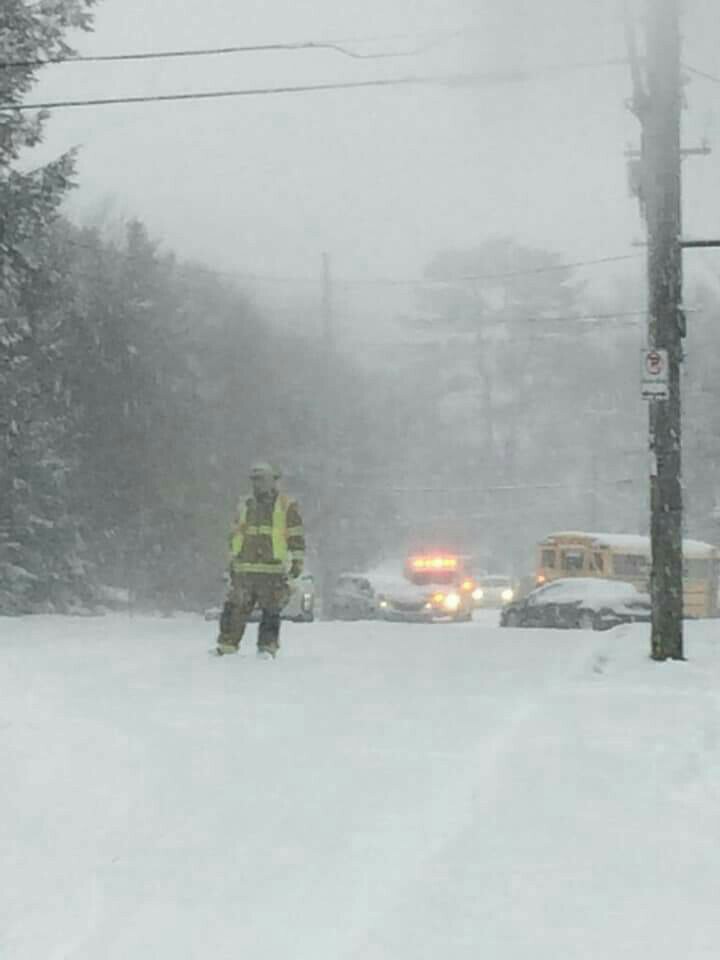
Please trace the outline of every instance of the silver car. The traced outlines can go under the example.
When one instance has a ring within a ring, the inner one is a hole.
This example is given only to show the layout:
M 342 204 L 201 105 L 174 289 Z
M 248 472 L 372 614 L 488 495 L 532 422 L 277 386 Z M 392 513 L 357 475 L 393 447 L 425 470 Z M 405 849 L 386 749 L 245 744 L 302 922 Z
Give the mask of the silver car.
M 516 586 L 510 577 L 499 575 L 487 575 L 476 579 L 472 595 L 475 608 L 502 608 L 516 599 Z
M 367 574 L 347 572 L 339 576 L 333 588 L 329 604 L 329 615 L 331 619 L 350 620 L 376 619 L 379 615 L 379 609 L 375 586 Z

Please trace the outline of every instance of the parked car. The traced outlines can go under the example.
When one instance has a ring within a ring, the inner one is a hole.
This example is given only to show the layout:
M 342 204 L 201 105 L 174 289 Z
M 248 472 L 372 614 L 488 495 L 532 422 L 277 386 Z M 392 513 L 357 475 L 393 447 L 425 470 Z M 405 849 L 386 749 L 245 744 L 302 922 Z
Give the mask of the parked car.
M 649 596 L 639 592 L 631 583 L 595 578 L 573 578 L 556 580 L 533 591 L 526 597 L 508 604 L 501 612 L 500 624 L 506 627 L 544 627 L 574 629 L 606 630 L 623 623 L 638 622 L 649 622 L 651 618 L 651 604 Z
M 379 614 L 379 607 L 375 589 L 368 575 L 348 572 L 340 575 L 335 584 L 329 602 L 329 614 L 332 619 L 350 620 L 373 619 L 377 618 Z
M 306 623 L 314 621 L 316 594 L 315 580 L 311 573 L 305 572 L 295 579 L 290 579 L 291 593 L 290 599 L 281 614 L 282 619 Z M 253 615 L 259 618 L 259 612 Z
M 314 621 L 314 616 L 316 596 L 316 591 L 314 577 L 309 573 L 303 573 L 299 578 L 290 581 L 291 593 L 288 602 L 281 612 L 281 618 L 285 620 L 308 623 Z M 204 616 L 205 620 L 219 620 L 221 612 L 221 607 L 212 607 L 205 610 Z M 257 607 L 249 617 L 249 622 L 255 622 L 259 621 L 261 614 Z
M 475 579 L 475 587 L 472 596 L 475 608 L 500 608 L 512 602 L 516 597 L 516 591 L 514 583 L 510 577 L 498 575 L 487 575 Z

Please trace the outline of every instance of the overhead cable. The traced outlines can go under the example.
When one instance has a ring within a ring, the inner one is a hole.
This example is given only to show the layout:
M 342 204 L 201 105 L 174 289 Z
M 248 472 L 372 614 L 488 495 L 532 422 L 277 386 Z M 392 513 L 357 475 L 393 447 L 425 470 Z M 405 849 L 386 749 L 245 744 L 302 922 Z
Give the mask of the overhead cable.
M 432 34 L 436 39 L 413 49 L 372 52 L 362 52 L 350 49 L 349 43 L 361 44 L 389 42 L 377 39 L 346 41 L 316 41 L 276 42 L 215 47 L 122 53 L 116 54 L 79 54 L 46 58 L 33 58 L 0 62 L 0 69 L 28 69 L 54 65 L 78 63 L 95 63 L 128 62 L 247 54 L 251 53 L 274 52 L 333 51 L 354 59 L 379 59 L 417 56 L 432 49 L 445 40 L 458 36 L 463 31 Z
M 716 84 L 720 84 L 720 77 L 694 67 L 688 64 L 682 63 L 683 68 L 694 75 L 698 76 Z
M 591 328 L 593 324 L 600 321 L 615 320 L 638 317 L 647 315 L 647 309 L 633 309 L 631 310 L 562 315 L 550 315 L 500 316 L 491 319 L 488 326 L 494 328 L 502 327 L 517 323 L 563 324 L 568 323 L 581 323 Z M 590 328 L 588 332 L 593 332 Z
M 629 254 L 560 264 L 544 267 L 501 273 L 465 276 L 458 277 L 459 281 L 476 280 L 501 280 L 588 267 L 599 266 L 623 261 L 640 259 L 641 254 Z M 334 281 L 337 286 L 356 287 L 389 286 L 428 288 L 451 285 L 458 281 L 445 280 L 441 281 L 422 279 L 375 277 L 362 278 L 337 276 Z M 264 274 L 239 270 L 225 270 L 202 266 L 203 269 L 216 274 L 259 283 L 305 284 L 310 283 L 318 283 L 318 278 L 310 276 L 285 276 L 273 274 Z
M 599 258 L 574 261 L 540 267 L 505 272 L 460 276 L 458 280 L 499 280 L 610 264 L 643 258 L 644 254 L 623 254 Z M 250 271 L 216 268 L 209 265 L 190 262 L 179 262 L 178 267 L 210 273 L 214 275 L 264 283 L 301 284 L 314 284 L 319 282 L 317 276 L 295 276 L 258 273 Z M 335 278 L 335 284 L 343 286 L 380 286 L 391 285 L 417 287 L 430 287 L 439 284 L 446 285 L 455 281 L 438 281 L 423 279 L 376 277 L 361 278 L 340 276 Z M 73 248 L 94 251 L 102 248 L 102 238 L 96 243 L 91 243 L 81 240 L 66 240 L 65 244 Z M 634 311 L 627 315 L 635 315 Z
M 357 286 L 390 286 L 428 288 L 451 286 L 459 282 L 504 280 L 609 264 L 640 259 L 643 254 L 625 254 L 607 257 L 569 262 L 541 267 L 497 273 L 462 275 L 456 278 L 440 279 L 431 278 L 419 279 L 383 277 L 368 278 L 338 277 L 334 281 L 337 285 L 350 287 Z M 283 277 L 271 274 L 261 274 L 239 271 L 213 271 L 220 273 L 262 283 L 280 282 L 285 283 L 316 283 L 318 278 L 310 277 Z
M 421 85 L 446 87 L 526 82 L 543 75 L 626 64 L 626 59 L 617 58 L 598 62 L 539 66 L 528 69 L 513 69 L 493 72 L 441 75 L 423 75 L 316 84 L 290 85 L 281 87 L 232 89 L 167 94 L 83 99 L 30 103 L 0 103 L 0 111 L 31 111 L 81 107 L 205 100 L 228 98 L 281 95 L 355 89 Z M 148 59 L 162 57 L 201 55 L 222 52 L 218 49 L 205 51 L 180 51 L 152 54 L 129 54 L 86 58 L 91 61 L 106 59 Z M 338 44 L 312 42 L 308 44 L 284 45 L 288 49 L 341 49 Z M 379 54 L 355 54 L 343 51 L 357 58 L 369 59 L 405 55 L 398 52 Z M 67 60 L 39 61 L 34 65 L 42 66 L 55 62 L 81 62 L 81 58 L 68 58 Z M 265 47 L 248 47 L 247 50 L 276 49 L 279 45 L 265 45 Z M 0 68 L 19 65 L 11 63 L 0 64 Z M 227 52 L 238 51 L 244 48 L 226 48 Z
M 600 265 L 638 259 L 643 255 L 639 254 L 625 254 L 591 260 L 577 261 L 515 271 L 483 274 L 464 274 L 456 277 L 440 278 L 429 278 L 421 282 L 424 285 L 451 285 L 459 282 L 476 281 L 486 281 L 510 279 L 518 277 L 555 272 L 561 272 L 582 267 Z M 383 280 L 372 281 L 376 283 L 402 284 L 411 283 L 415 286 L 419 281 Z
M 419 75 L 394 78 L 298 85 L 264 88 L 224 89 L 226 90 L 137 96 L 55 101 L 29 103 L 0 103 L 0 111 L 27 111 L 82 107 L 96 107 L 129 104 L 141 104 L 167 102 L 210 100 L 229 98 L 270 96 L 358 89 L 381 88 L 407 86 L 452 86 L 460 83 L 477 84 L 495 84 L 521 82 L 527 79 L 527 74 L 515 71 L 501 71 L 496 73 L 424 76 Z
M 198 47 L 151 51 L 134 51 L 111 54 L 69 54 L 45 58 L 39 57 L 0 61 L 0 69 L 32 69 L 53 65 L 114 63 L 238 55 L 271 52 L 302 52 L 325 51 L 335 52 L 352 59 L 367 60 L 413 57 L 430 51 L 447 42 L 468 35 L 472 29 L 468 27 L 457 27 L 452 29 L 372 37 L 326 40 L 276 41 L 253 44 L 236 44 L 211 47 Z M 533 73 L 570 71 L 600 68 L 627 64 L 627 57 L 585 62 L 538 65 L 533 68 Z M 409 49 L 394 49 L 364 52 L 351 47 L 395 43 L 413 41 L 417 44 Z

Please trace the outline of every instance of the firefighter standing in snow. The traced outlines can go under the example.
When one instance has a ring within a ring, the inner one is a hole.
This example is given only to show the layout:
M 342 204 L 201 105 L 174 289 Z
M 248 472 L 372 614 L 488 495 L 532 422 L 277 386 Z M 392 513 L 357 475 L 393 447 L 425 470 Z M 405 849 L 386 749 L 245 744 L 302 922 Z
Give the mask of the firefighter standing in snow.
M 280 613 L 290 597 L 289 580 L 299 577 L 303 569 L 305 542 L 302 522 L 297 503 L 278 491 L 279 472 L 263 462 L 254 466 L 251 472 L 253 494 L 239 503 L 237 517 L 230 536 L 231 562 L 230 566 L 231 586 L 221 617 L 218 654 L 237 653 L 249 617 L 257 605 L 262 610 L 258 633 L 258 656 L 275 657 L 279 647 Z

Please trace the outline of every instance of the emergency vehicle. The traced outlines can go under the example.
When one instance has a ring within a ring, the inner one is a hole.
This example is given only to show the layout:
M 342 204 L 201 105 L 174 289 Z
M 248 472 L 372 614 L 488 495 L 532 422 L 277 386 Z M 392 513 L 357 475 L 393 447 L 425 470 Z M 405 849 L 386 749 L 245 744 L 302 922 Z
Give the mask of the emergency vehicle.
M 476 586 L 468 568 L 467 559 L 458 554 L 430 552 L 410 555 L 405 561 L 403 575 L 396 582 L 383 584 L 378 595 L 378 605 L 380 616 L 387 620 L 411 622 L 454 622 L 471 620 L 474 604 L 472 594 Z

